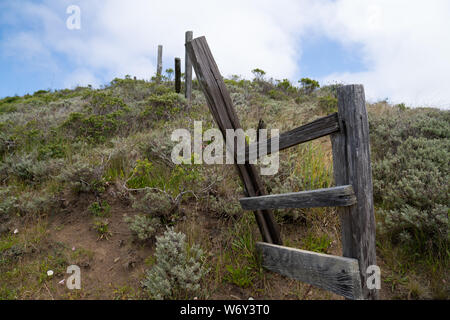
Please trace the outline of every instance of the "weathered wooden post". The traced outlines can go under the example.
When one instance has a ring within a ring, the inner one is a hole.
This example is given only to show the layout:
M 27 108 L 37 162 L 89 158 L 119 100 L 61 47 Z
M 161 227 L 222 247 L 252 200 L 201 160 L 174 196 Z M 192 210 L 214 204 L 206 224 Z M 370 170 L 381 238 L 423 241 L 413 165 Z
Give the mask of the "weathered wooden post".
M 210 50 L 205 37 L 200 37 L 186 43 L 186 49 L 192 62 L 195 72 L 206 98 L 209 107 L 217 124 L 225 140 L 227 128 L 236 130 L 242 127 L 238 118 L 229 93 Z M 266 194 L 265 188 L 255 166 L 249 163 L 241 164 L 235 163 L 240 177 L 244 184 L 247 196 L 258 196 Z M 254 210 L 256 220 L 264 241 L 269 243 L 282 244 L 279 227 L 275 220 L 273 213 L 268 210 Z M 236 158 L 237 153 L 235 149 L 234 154 Z M 237 144 L 233 143 L 235 148 Z
M 175 89 L 176 93 L 180 93 L 181 89 L 181 62 L 180 58 L 175 58 Z
M 187 50 L 185 50 L 185 95 L 186 99 L 190 102 L 191 98 L 192 88 L 192 63 L 189 57 Z M 185 43 L 187 43 L 193 39 L 193 32 L 188 30 L 185 34 Z
M 338 88 L 338 114 L 341 131 L 332 135 L 333 163 L 335 181 L 336 185 L 352 185 L 358 202 L 351 206 L 337 208 L 341 218 L 343 257 L 356 258 L 359 263 L 363 299 L 377 299 L 378 294 L 376 289 L 369 290 L 367 286 L 367 267 L 376 264 L 375 223 L 374 215 L 373 198 L 372 178 L 370 157 L 369 128 L 365 100 L 364 89 L 362 85 L 349 85 Z
M 157 64 L 157 75 L 158 81 L 160 80 L 162 72 L 162 59 L 163 47 L 162 45 L 158 45 L 158 49 Z

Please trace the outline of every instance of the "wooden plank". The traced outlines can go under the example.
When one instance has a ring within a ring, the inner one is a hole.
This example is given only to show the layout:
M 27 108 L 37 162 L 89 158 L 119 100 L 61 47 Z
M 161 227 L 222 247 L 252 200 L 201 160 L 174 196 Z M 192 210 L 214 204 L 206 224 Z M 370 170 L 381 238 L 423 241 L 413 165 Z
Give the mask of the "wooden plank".
M 362 299 L 360 275 L 357 259 L 348 258 L 324 254 L 297 249 L 265 243 L 258 242 L 256 246 L 262 256 L 262 264 L 266 269 L 280 274 L 315 286 L 335 293 L 350 299 Z
M 258 152 L 262 145 L 266 144 L 267 148 L 267 155 L 299 144 L 325 136 L 339 131 L 338 113 L 334 113 L 318 119 L 307 124 L 283 133 L 276 137 L 260 142 L 255 142 L 256 146 L 253 144 L 245 151 L 246 155 L 246 161 L 253 160 L 261 156 Z M 279 147 L 278 150 L 271 150 L 271 144 L 274 139 L 278 140 Z
M 225 139 L 226 137 L 226 129 L 237 129 L 242 127 L 237 116 L 228 91 L 210 50 L 205 37 L 200 37 L 186 43 L 186 49 L 191 60 L 198 80 L 201 86 L 209 107 L 214 118 Z M 236 168 L 245 188 L 245 192 L 247 196 L 255 196 L 264 195 L 266 191 L 255 166 L 248 164 L 236 164 Z M 259 210 L 254 212 L 256 220 L 264 241 L 270 243 L 282 244 L 282 242 L 278 226 L 275 220 L 272 212 L 265 210 Z M 234 145 L 235 149 L 234 155 L 237 156 L 236 141 L 225 141 L 229 145 Z
M 378 293 L 376 289 L 369 290 L 366 285 L 367 275 L 366 271 L 368 266 L 376 264 L 375 225 L 373 202 L 372 178 L 370 156 L 369 130 L 363 85 L 349 85 L 338 88 L 338 112 L 341 131 L 332 136 L 333 161 L 335 182 L 338 185 L 349 184 L 353 186 L 357 202 L 354 206 L 338 208 L 341 219 L 343 256 L 357 259 L 359 264 L 364 299 L 378 299 Z
M 290 208 L 302 208 L 323 207 L 346 206 L 350 206 L 356 203 L 356 198 L 351 185 L 342 186 L 306 191 L 281 194 L 267 195 L 263 196 L 242 198 L 239 200 L 243 209 L 246 210 L 279 209 Z
M 181 62 L 180 58 L 175 58 L 175 91 L 176 93 L 180 93 L 181 89 Z
M 192 93 L 192 63 L 189 57 L 187 50 L 186 49 L 185 56 L 185 97 L 190 101 Z M 187 31 L 185 34 L 185 43 L 187 43 L 193 39 L 193 31 Z
M 163 47 L 162 45 L 158 45 L 157 65 L 157 76 L 158 78 L 161 77 L 162 71 L 162 59 Z

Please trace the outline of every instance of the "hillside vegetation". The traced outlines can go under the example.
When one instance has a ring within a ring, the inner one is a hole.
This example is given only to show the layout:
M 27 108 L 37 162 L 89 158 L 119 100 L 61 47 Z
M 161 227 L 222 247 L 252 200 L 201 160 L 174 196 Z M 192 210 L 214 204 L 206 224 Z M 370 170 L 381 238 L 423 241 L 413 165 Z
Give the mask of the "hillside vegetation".
M 84 87 L 54 91 L 43 90 L 21 97 L 8 97 L 0 100 L 0 299 L 237 299 L 341 299 L 333 294 L 264 270 L 255 251 L 255 242 L 261 239 L 252 213 L 241 210 L 238 200 L 243 194 L 243 188 L 233 165 L 175 165 L 171 160 L 171 132 L 179 127 L 193 131 L 193 121 L 203 121 L 203 130 L 216 127 L 196 81 L 190 106 L 183 96 L 174 92 L 170 79 L 135 80 L 127 76 L 99 89 Z M 447 299 L 449 295 L 449 196 L 450 112 L 433 109 L 409 109 L 402 104 L 394 106 L 382 102 L 368 105 L 377 228 L 377 259 L 382 272 L 382 299 Z M 235 76 L 225 79 L 243 128 L 256 128 L 261 118 L 269 129 L 289 130 L 337 110 L 336 85 L 319 88 L 318 82 L 305 78 L 300 81 L 300 87 L 294 86 L 287 80 L 277 81 L 265 79 L 264 70 L 254 69 L 255 79 L 250 81 Z M 329 187 L 334 185 L 329 136 L 324 138 L 280 152 L 280 168 L 277 175 L 262 177 L 270 193 L 281 193 Z M 275 211 L 285 245 L 330 254 L 341 255 L 339 218 L 334 207 Z M 61 280 L 67 279 L 66 268 L 73 263 L 81 267 L 82 290 L 68 290 Z M 48 270 L 55 271 L 53 276 L 46 275 Z

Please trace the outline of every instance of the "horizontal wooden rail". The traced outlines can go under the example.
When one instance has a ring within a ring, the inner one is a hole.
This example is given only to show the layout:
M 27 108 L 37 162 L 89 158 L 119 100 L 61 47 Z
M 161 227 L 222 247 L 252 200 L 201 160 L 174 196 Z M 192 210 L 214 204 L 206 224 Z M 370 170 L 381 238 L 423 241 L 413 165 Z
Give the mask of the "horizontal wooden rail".
M 356 204 L 356 198 L 353 189 L 351 185 L 345 185 L 336 187 L 306 191 L 281 194 L 259 196 L 242 198 L 239 200 L 243 209 L 246 210 L 281 209 L 286 208 L 304 208 L 321 207 L 344 206 L 350 206 Z
M 259 242 L 255 245 L 262 255 L 262 265 L 267 269 L 280 274 L 333 292 L 349 299 L 362 299 L 362 293 L 358 260 L 349 258 L 318 253 L 276 245 Z
M 247 162 L 257 159 L 261 155 L 257 155 L 258 149 L 259 151 L 262 145 L 266 144 L 267 148 L 267 155 L 296 145 L 328 135 L 339 131 L 340 127 L 339 128 L 338 113 L 334 113 L 318 119 L 307 124 L 286 132 L 282 133 L 278 136 L 261 142 L 256 142 L 248 147 L 245 151 L 245 158 Z M 278 150 L 271 150 L 272 139 L 279 139 L 279 146 Z

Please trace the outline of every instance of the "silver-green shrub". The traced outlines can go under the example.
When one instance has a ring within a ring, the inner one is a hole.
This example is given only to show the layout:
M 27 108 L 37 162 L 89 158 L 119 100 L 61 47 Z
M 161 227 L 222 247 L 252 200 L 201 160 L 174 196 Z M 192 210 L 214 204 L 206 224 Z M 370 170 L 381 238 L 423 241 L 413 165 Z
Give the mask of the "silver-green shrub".
M 417 110 L 402 110 L 383 116 L 370 115 L 370 127 L 372 154 L 373 182 L 374 196 L 376 203 L 380 208 L 379 212 L 382 219 L 378 226 L 378 230 L 392 237 L 393 241 L 398 241 L 416 249 L 426 250 L 435 249 L 445 255 L 449 242 L 449 217 L 450 199 L 449 192 L 450 170 L 450 112 L 446 111 L 415 109 Z
M 165 216 L 169 214 L 169 210 L 171 209 L 172 205 L 171 199 L 165 194 L 157 191 L 149 190 L 143 196 L 139 198 L 132 197 L 132 207 L 145 213 L 154 216 Z
M 151 297 L 158 300 L 165 299 L 190 299 L 199 294 L 201 290 L 200 281 L 206 275 L 208 271 L 204 264 L 202 249 L 196 245 L 189 247 L 187 243 L 185 234 L 175 232 L 172 228 L 168 228 L 164 235 L 157 238 L 155 258 L 157 262 L 151 269 L 147 271 L 146 277 L 142 283 Z
M 103 168 L 100 166 L 94 166 L 80 159 L 80 160 L 72 165 L 65 168 L 58 177 L 60 181 L 67 184 L 71 189 L 74 193 L 88 192 L 101 193 L 104 189 L 104 180 L 102 176 L 103 172 Z
M 242 213 L 242 209 L 238 202 L 236 201 L 231 201 L 222 197 L 218 197 L 210 196 L 208 200 L 209 208 L 219 216 L 222 217 L 233 217 L 235 218 Z
M 150 217 L 146 215 L 140 215 L 138 214 L 133 217 L 129 217 L 126 215 L 124 215 L 124 221 L 128 224 L 130 229 L 133 233 L 139 240 L 144 241 L 148 240 L 155 236 L 157 230 L 160 225 L 159 219 Z

